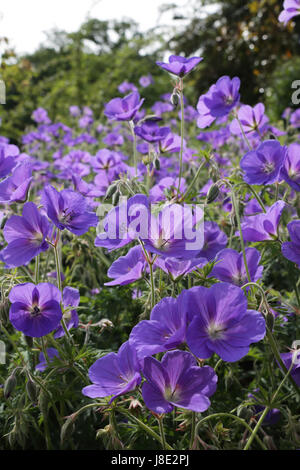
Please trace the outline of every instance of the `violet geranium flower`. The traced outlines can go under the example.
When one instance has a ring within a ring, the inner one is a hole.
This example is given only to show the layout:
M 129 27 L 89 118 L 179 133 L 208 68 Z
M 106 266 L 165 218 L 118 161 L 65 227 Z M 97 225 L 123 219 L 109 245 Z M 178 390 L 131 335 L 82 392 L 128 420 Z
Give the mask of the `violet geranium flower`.
M 88 231 L 90 227 L 97 225 L 98 219 L 95 213 L 89 211 L 85 198 L 80 194 L 70 189 L 66 189 L 59 192 L 52 186 L 48 185 L 44 189 L 42 196 L 42 203 L 51 221 L 61 230 L 67 229 L 68 230 L 76 235 L 81 235 Z
M 183 77 L 192 71 L 203 59 L 202 57 L 185 58 L 181 56 L 171 55 L 169 58 L 169 63 L 160 62 L 156 62 L 157 65 L 165 70 L 170 73 L 179 77 Z
M 256 106 L 252 107 L 248 105 L 241 106 L 237 114 L 240 122 L 240 125 L 237 119 L 234 119 L 230 124 L 230 130 L 232 134 L 237 135 L 241 135 L 243 130 L 246 134 L 251 136 L 260 133 L 264 131 L 269 120 L 265 114 L 265 108 L 262 103 L 258 103 Z
M 287 369 L 288 371 L 290 368 L 293 360 L 293 366 L 291 372 L 291 376 L 299 388 L 300 386 L 300 349 L 297 350 L 299 351 L 293 350 L 289 352 L 280 354 L 281 358 Z
M 289 223 L 287 227 L 290 235 L 291 241 L 283 243 L 281 248 L 283 256 L 293 262 L 297 264 L 300 270 L 300 220 L 296 220 Z
M 300 191 L 300 145 L 296 143 L 292 143 L 288 148 L 287 155 L 281 170 L 280 176 L 296 191 Z
M 216 263 L 211 271 L 210 276 L 217 278 L 221 281 L 230 283 L 238 286 L 242 286 L 248 282 L 247 275 L 242 252 L 240 253 L 232 249 L 224 249 L 217 254 L 216 259 Z M 259 251 L 254 248 L 246 248 L 245 252 L 250 276 L 252 282 L 256 282 L 262 275 L 263 270 L 263 266 L 259 266 L 260 256 Z
M 45 240 L 49 235 L 51 225 L 46 217 L 40 214 L 36 206 L 33 202 L 26 202 L 23 207 L 23 212 L 22 216 L 18 216 L 14 215 L 10 217 L 6 223 L 3 231 L 4 237 L 8 244 L 1 252 L 1 257 L 8 267 L 16 267 L 28 264 L 31 260 L 40 253 L 48 249 L 48 244 Z
M 76 309 L 69 309 L 69 307 L 78 307 L 80 300 L 80 294 L 78 289 L 72 287 L 66 286 L 63 290 L 62 302 L 64 309 L 68 309 L 68 311 L 63 316 L 68 332 L 72 328 L 77 328 L 79 323 L 79 318 Z M 62 325 L 60 323 L 54 335 L 55 339 L 59 338 L 65 335 L 65 332 Z
M 112 263 L 107 273 L 109 277 L 113 278 L 113 280 L 104 284 L 105 286 L 125 285 L 134 282 L 142 277 L 142 274 L 146 265 L 146 261 L 141 246 L 137 246 L 130 249 L 126 256 L 122 256 Z
M 30 186 L 32 179 L 32 166 L 28 163 L 22 163 L 13 169 L 12 175 L 3 180 L 0 184 L 0 203 L 8 204 L 16 202 L 25 202 L 27 198 Z
M 267 140 L 262 142 L 257 149 L 249 151 L 241 160 L 240 165 L 241 169 L 245 172 L 244 181 L 249 184 L 258 185 L 262 185 L 271 184 L 277 182 L 279 178 L 280 172 L 286 156 L 287 149 L 284 145 L 283 148 L 277 140 Z
M 300 0 L 285 0 L 283 5 L 284 9 L 280 14 L 278 20 L 286 25 L 292 18 L 298 15 L 300 15 Z
M 240 359 L 247 354 L 251 343 L 255 343 L 264 338 L 266 330 L 265 321 L 261 313 L 254 310 L 247 310 L 247 299 L 243 291 L 238 287 L 228 283 L 218 283 L 209 288 L 205 288 L 201 286 L 194 287 L 185 292 L 185 305 L 192 319 L 187 330 L 187 343 L 192 353 L 198 357 L 204 359 L 208 359 L 214 353 L 218 354 L 224 361 L 234 362 Z
M 151 357 L 145 358 L 144 363 L 143 373 L 147 381 L 142 385 L 142 393 L 145 404 L 149 409 L 159 414 L 168 413 L 172 411 L 175 406 L 198 412 L 202 412 L 208 409 L 210 405 L 209 397 L 216 392 L 217 376 L 213 369 L 210 366 L 198 367 L 195 358 L 188 352 L 176 350 L 165 353 L 161 362 Z
M 113 120 L 122 121 L 131 121 L 134 117 L 139 109 L 142 105 L 145 99 L 140 99 L 139 92 L 134 92 L 122 98 L 113 98 L 110 102 L 106 104 L 105 108 L 104 113 L 107 117 Z
M 223 76 L 215 84 L 210 87 L 209 91 L 205 94 L 200 96 L 197 106 L 197 110 L 199 114 L 197 121 L 198 127 L 203 128 L 209 126 L 217 119 L 228 115 L 231 111 L 238 103 L 240 99 L 239 89 L 240 87 L 240 80 L 237 76 L 232 79 L 227 76 Z
M 62 317 L 62 313 L 60 305 L 61 298 L 61 294 L 58 288 L 52 284 L 48 283 L 42 283 L 35 285 L 31 282 L 14 286 L 9 293 L 9 299 L 12 304 L 10 308 L 9 317 L 11 322 L 16 329 L 23 332 L 26 336 L 37 337 L 41 337 L 46 335 L 53 331 L 58 325 Z
M 145 120 L 141 125 L 137 126 L 135 126 L 134 130 L 135 134 L 142 138 L 144 140 L 148 142 L 157 142 L 163 140 L 171 131 L 172 130 L 168 127 L 159 127 L 159 126 L 155 120 Z
M 135 350 L 127 341 L 122 345 L 117 353 L 112 352 L 99 359 L 93 364 L 89 370 L 89 376 L 93 384 L 83 388 L 82 393 L 91 398 L 98 398 L 112 396 L 110 403 L 117 397 L 135 389 L 141 382 L 140 367 Z
M 280 200 L 276 202 L 268 209 L 266 213 L 262 213 L 254 216 L 250 216 L 245 218 L 241 225 L 243 237 L 245 241 L 254 242 L 277 239 L 278 235 L 278 228 L 281 216 L 286 204 L 285 202 Z
M 42 351 L 39 355 L 39 360 L 40 362 L 36 365 L 35 369 L 41 372 L 45 370 L 48 366 L 48 364 L 45 356 L 43 352 Z M 47 348 L 47 353 L 49 361 L 50 362 L 52 362 L 55 357 L 59 358 L 59 354 L 58 351 L 54 348 Z
M 136 349 L 139 359 L 161 352 L 178 347 L 185 341 L 186 327 L 187 329 L 186 313 L 182 306 L 183 296 L 179 296 L 177 299 L 170 297 L 163 298 L 153 309 L 151 313 L 150 320 L 144 320 L 139 322 L 133 329 L 130 335 L 129 341 Z

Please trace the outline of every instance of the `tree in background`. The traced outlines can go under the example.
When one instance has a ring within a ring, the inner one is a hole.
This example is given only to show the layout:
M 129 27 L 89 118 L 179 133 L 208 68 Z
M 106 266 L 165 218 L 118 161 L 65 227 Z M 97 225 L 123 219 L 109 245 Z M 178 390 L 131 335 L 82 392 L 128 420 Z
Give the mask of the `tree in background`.
M 202 55 L 205 60 L 201 63 L 202 71 L 195 84 L 198 94 L 204 92 L 222 75 L 239 76 L 242 84 L 241 93 L 244 102 L 254 105 L 258 101 L 264 101 L 267 94 L 276 94 L 278 90 L 272 89 L 273 79 L 273 71 L 283 68 L 286 73 L 290 73 L 281 84 L 284 88 L 280 90 L 280 100 L 273 99 L 274 111 L 277 119 L 285 107 L 291 106 L 291 84 L 297 68 L 294 60 L 300 56 L 300 21 L 296 18 L 285 27 L 277 20 L 282 8 L 283 2 L 276 0 L 221 0 L 217 2 L 209 0 L 193 0 L 193 13 L 187 20 L 187 24 L 177 29 L 168 42 L 168 48 L 177 54 L 194 55 Z M 177 6 L 174 10 L 174 17 L 182 21 L 184 14 Z M 214 11 L 210 12 L 214 5 Z

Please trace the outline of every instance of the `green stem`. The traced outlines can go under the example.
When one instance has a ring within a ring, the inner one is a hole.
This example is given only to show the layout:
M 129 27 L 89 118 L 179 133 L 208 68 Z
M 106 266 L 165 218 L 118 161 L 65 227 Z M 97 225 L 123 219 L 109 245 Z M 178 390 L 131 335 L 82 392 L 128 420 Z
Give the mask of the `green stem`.
M 233 205 L 235 213 L 239 231 L 240 235 L 240 240 L 243 254 L 243 258 L 246 271 L 247 275 L 247 278 L 250 284 L 251 280 L 251 279 L 247 262 L 245 247 L 242 230 L 239 213 L 239 209 L 238 202 L 235 195 L 234 189 L 232 187 L 231 196 Z
M 245 446 L 243 450 L 248 450 L 250 447 L 255 437 L 267 414 L 272 408 L 272 406 L 276 399 L 282 387 L 290 375 L 290 373 L 293 367 L 293 362 L 291 362 L 291 365 L 289 369 L 281 382 L 278 387 L 271 400 L 270 405 L 266 407 L 261 416 L 254 429 Z
M 251 185 L 247 184 L 247 188 L 251 191 L 261 207 L 263 210 L 265 214 L 266 212 L 266 210 L 264 204 L 262 200 L 258 194 L 255 190 Z
M 252 148 L 249 142 L 248 138 L 247 138 L 241 123 L 237 113 L 235 113 L 235 116 L 239 124 L 240 128 L 242 132 L 243 137 L 250 151 L 251 149 L 252 151 Z
M 180 190 L 182 176 L 183 158 L 184 133 L 184 106 L 183 85 L 183 80 L 181 77 L 180 82 L 180 94 L 181 114 L 181 136 L 180 157 L 180 163 L 179 178 L 177 192 L 179 198 Z
M 161 436 L 159 435 L 148 426 L 133 415 L 128 411 L 127 410 L 122 408 L 118 408 L 118 411 L 123 414 L 124 414 L 132 420 L 151 436 L 158 441 L 161 445 L 165 445 L 164 449 L 169 450 L 174 450 L 167 442 L 163 443 Z
M 237 421 L 245 427 L 248 431 L 252 433 L 253 432 L 250 426 L 241 418 L 235 415 L 228 413 L 216 413 L 203 418 L 197 423 L 196 428 L 195 435 L 199 434 L 198 433 L 198 429 L 200 428 L 200 425 L 207 421 L 211 419 L 222 417 L 228 417 L 233 419 Z M 267 447 L 265 445 L 257 435 L 254 436 L 260 445 L 264 450 L 267 450 Z
M 163 421 L 163 416 L 161 416 L 156 420 L 158 421 L 160 433 L 162 446 L 163 450 L 165 450 L 167 449 L 166 444 L 165 434 L 164 430 Z
M 197 180 L 201 170 L 206 162 L 205 160 L 203 161 L 202 161 L 191 183 L 185 192 L 181 197 L 180 200 L 183 201 L 194 187 L 194 185 Z
M 196 412 L 192 411 L 191 426 L 191 436 L 189 449 L 192 450 L 194 445 L 195 440 L 196 422 Z
M 38 255 L 36 256 L 35 265 L 35 283 L 38 284 L 39 282 L 39 276 L 40 260 L 40 256 Z

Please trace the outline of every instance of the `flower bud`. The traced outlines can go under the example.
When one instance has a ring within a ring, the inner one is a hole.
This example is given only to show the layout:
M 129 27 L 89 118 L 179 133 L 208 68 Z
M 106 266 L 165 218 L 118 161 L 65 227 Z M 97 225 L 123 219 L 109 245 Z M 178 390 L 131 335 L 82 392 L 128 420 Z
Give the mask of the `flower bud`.
M 270 331 L 273 331 L 275 319 L 274 316 L 270 310 L 269 309 L 265 317 L 267 326 Z
M 36 384 L 30 379 L 29 378 L 26 384 L 26 392 L 30 400 L 34 403 L 37 401 L 37 394 L 38 390 Z
M 15 370 L 7 379 L 5 382 L 4 387 L 4 397 L 5 399 L 9 398 L 11 394 L 14 390 L 16 386 L 17 382 L 15 374 Z
M 206 204 L 209 204 L 216 200 L 219 195 L 220 192 L 219 187 L 217 183 L 214 183 L 210 188 L 207 195 L 206 200 Z
M 154 166 L 156 170 L 160 170 L 160 160 L 157 158 L 155 158 L 154 161 Z
M 74 421 L 74 417 L 72 414 L 71 417 L 70 415 L 62 426 L 61 429 L 60 437 L 62 445 L 63 444 L 65 440 L 70 438 L 72 435 L 75 429 Z
M 175 109 L 176 109 L 179 103 L 179 97 L 177 93 L 175 92 L 173 92 L 170 99 L 171 104 L 173 105 Z
M 118 204 L 120 196 L 120 192 L 118 191 L 116 191 L 113 195 L 112 199 L 112 203 L 115 207 Z
M 107 199 L 111 198 L 116 191 L 117 191 L 117 187 L 116 184 L 113 184 L 109 186 L 107 190 L 105 195 L 105 199 Z

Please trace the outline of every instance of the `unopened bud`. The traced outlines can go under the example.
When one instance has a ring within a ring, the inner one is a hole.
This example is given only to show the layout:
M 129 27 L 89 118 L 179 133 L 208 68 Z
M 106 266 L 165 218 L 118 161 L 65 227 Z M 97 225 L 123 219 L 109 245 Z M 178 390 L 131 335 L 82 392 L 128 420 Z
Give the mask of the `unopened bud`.
M 118 191 L 117 191 L 113 194 L 112 201 L 113 205 L 116 206 L 118 204 L 120 196 L 120 192 Z
M 36 384 L 30 379 L 29 378 L 26 384 L 26 391 L 28 396 L 30 400 L 34 403 L 37 401 L 37 392 L 38 390 Z
M 4 397 L 5 399 L 9 398 L 11 394 L 14 390 L 16 386 L 17 382 L 15 374 L 15 370 L 7 379 L 5 382 L 4 387 Z
M 156 170 L 160 170 L 160 160 L 157 158 L 155 158 L 154 161 L 154 166 Z
M 175 109 L 176 109 L 179 103 L 179 97 L 177 93 L 175 92 L 173 92 L 170 99 L 171 104 L 173 105 Z
M 112 197 L 113 195 L 117 190 L 117 186 L 114 184 L 113 184 L 109 186 L 107 190 L 105 195 L 105 199 L 108 199 Z
M 72 416 L 69 416 L 61 428 L 60 439 L 61 437 L 61 443 L 64 443 L 65 440 L 70 438 L 71 437 L 73 433 L 75 428 L 74 421 L 74 415 L 70 415 Z
M 273 314 L 269 309 L 265 317 L 267 326 L 270 331 L 273 331 L 275 319 Z
M 206 200 L 206 204 L 209 204 L 216 200 L 219 195 L 220 191 L 218 184 L 214 183 L 210 188 L 208 192 Z

